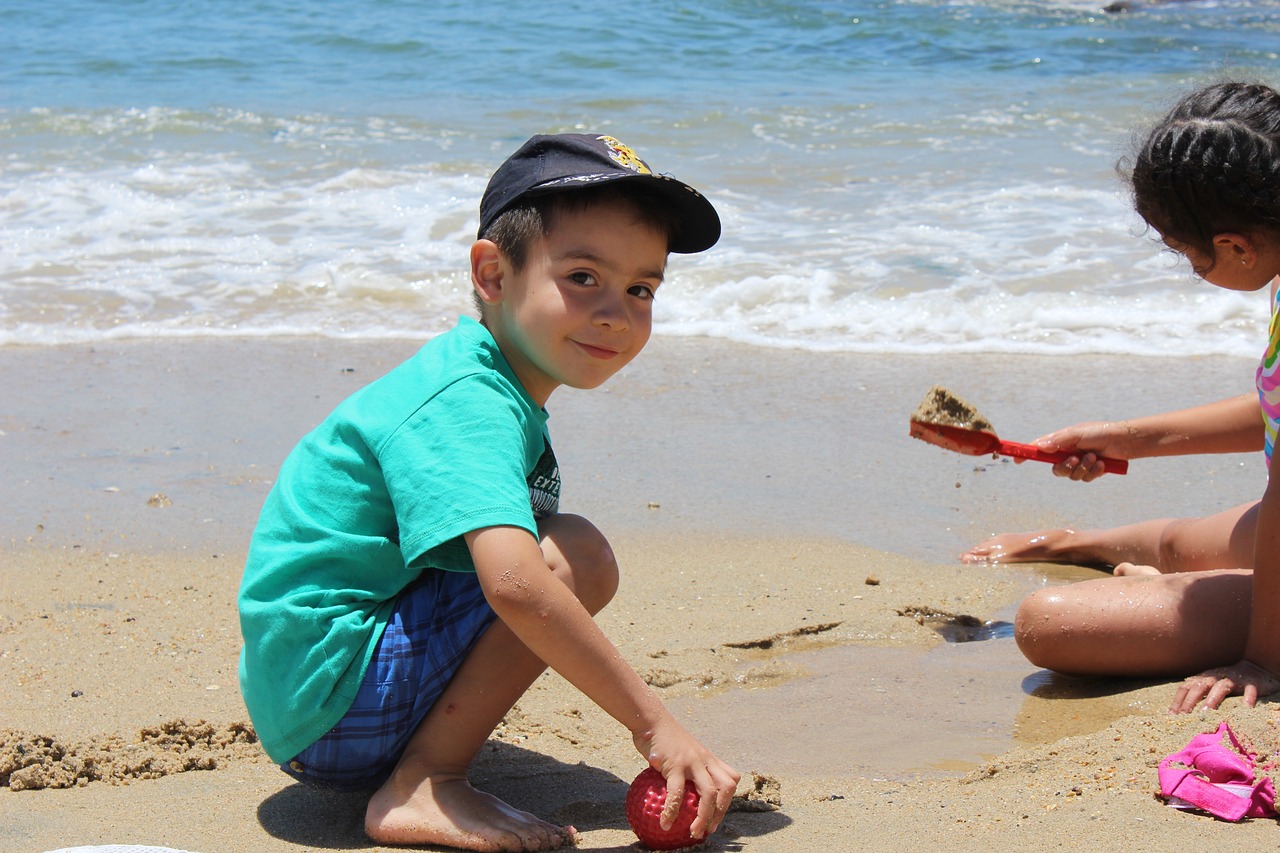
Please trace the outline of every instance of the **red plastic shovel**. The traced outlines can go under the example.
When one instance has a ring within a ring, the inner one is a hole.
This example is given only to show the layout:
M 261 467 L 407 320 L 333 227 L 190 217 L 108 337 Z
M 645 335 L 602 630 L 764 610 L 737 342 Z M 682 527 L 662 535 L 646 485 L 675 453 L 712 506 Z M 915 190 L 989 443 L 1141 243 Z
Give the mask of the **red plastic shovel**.
M 1057 463 L 1076 453 L 1058 451 L 1052 452 L 1041 449 L 1034 445 L 1005 441 L 992 432 L 942 424 L 924 422 L 912 419 L 910 423 L 910 435 L 945 449 L 972 456 L 995 454 L 1051 463 Z M 1098 457 L 1104 464 L 1104 470 L 1109 473 L 1126 474 L 1129 461 L 1107 457 Z

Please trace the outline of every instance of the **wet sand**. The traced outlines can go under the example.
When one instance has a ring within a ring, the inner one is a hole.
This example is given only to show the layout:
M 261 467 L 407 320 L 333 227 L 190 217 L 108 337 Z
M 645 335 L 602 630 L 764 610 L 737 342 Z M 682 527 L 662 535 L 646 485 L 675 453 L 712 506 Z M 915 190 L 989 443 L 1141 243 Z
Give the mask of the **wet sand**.
M 940 843 L 953 850 L 1056 849 L 1067 832 L 1075 846 L 1130 850 L 1136 831 L 1154 848 L 1262 842 L 1269 820 L 1233 826 L 1167 809 L 1155 799 L 1157 761 L 1224 717 L 1267 754 L 1277 736 L 1266 708 L 1168 718 L 1169 684 L 1077 681 L 1034 670 L 1018 653 L 1006 629 L 1017 601 L 1033 587 L 1097 576 L 1093 569 L 1036 566 L 966 567 L 953 560 L 966 544 L 1000 530 L 1209 512 L 1259 495 L 1265 475 L 1260 457 L 1139 461 L 1127 475 L 1084 486 L 1055 480 L 1043 464 L 958 456 L 907 438 L 907 419 L 929 386 L 942 383 L 981 407 L 1003 437 L 1024 441 L 1077 419 L 1140 414 L 1247 391 L 1252 366 L 1238 359 L 1187 359 L 1177 365 L 1106 357 L 887 357 L 762 350 L 712 342 L 662 339 L 604 390 L 556 392 L 548 407 L 565 484 L 564 510 L 585 513 L 612 536 L 624 568 L 623 588 L 600 622 L 631 662 L 704 739 L 744 772 L 741 802 L 709 849 L 820 851 Z M 378 849 L 361 835 L 362 799 L 302 789 L 269 764 L 253 742 L 235 682 L 239 637 L 233 601 L 248 534 L 278 464 L 294 441 L 344 396 L 408 356 L 414 342 L 201 341 L 0 349 L 6 389 L 0 408 L 0 474 L 11 487 L 0 527 L 6 546 L 0 577 L 0 781 L 0 837 L 23 852 L 95 843 L 157 844 L 194 851 Z M 517 705 L 476 767 L 476 783 L 544 817 L 578 826 L 583 850 L 628 850 L 634 841 L 621 814 L 626 785 L 643 766 L 620 727 L 551 673 Z M 1177 387 L 1151 387 L 1153 375 L 1176 377 Z

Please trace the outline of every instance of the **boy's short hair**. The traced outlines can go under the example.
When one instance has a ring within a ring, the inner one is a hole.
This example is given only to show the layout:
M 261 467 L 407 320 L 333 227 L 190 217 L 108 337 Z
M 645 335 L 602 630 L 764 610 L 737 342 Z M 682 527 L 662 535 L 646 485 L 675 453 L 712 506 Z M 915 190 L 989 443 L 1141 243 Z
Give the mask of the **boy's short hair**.
M 491 240 L 507 258 L 516 271 L 523 270 L 530 248 L 535 241 L 550 234 L 559 216 L 584 210 L 603 204 L 618 204 L 630 208 L 639 224 L 650 228 L 666 237 L 669 246 L 680 228 L 681 220 L 665 198 L 645 185 L 607 183 L 601 185 L 584 187 L 575 192 L 547 194 L 524 199 L 502 211 L 482 233 L 481 238 Z
M 718 241 L 722 227 L 716 210 L 698 191 L 668 175 L 656 174 L 632 149 L 611 136 L 587 134 L 560 134 L 533 136 L 495 171 L 481 200 L 478 238 L 491 240 L 493 228 L 505 211 L 534 209 L 543 220 L 540 233 L 545 233 L 560 205 L 522 204 L 548 197 L 565 195 L 564 201 L 573 204 L 595 204 L 608 196 L 581 193 L 588 188 L 614 187 L 623 191 L 615 197 L 634 199 L 646 222 L 651 218 L 647 212 L 665 209 L 670 213 L 654 223 L 667 226 L 669 252 L 692 253 L 706 250 Z

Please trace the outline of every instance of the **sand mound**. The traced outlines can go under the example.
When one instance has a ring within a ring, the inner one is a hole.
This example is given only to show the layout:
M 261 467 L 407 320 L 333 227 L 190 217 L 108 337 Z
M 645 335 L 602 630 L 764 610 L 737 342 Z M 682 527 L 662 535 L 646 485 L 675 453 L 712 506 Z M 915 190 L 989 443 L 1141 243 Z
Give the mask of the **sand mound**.
M 0 730 L 0 785 L 15 791 L 36 789 L 81 787 L 95 781 L 123 784 L 135 779 L 152 779 L 186 771 L 216 769 L 220 763 L 238 755 L 259 755 L 256 736 L 248 723 L 233 723 L 220 727 L 201 721 L 177 720 L 141 730 L 133 743 L 116 736 L 95 737 L 83 742 L 65 743 L 54 737 L 11 730 Z

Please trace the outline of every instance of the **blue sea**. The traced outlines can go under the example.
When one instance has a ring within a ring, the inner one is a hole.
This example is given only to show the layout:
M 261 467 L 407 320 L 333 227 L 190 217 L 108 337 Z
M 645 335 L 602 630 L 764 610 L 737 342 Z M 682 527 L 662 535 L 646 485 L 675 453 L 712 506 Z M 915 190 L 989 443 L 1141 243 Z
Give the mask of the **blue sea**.
M 1280 85 L 1280 4 L 1258 0 L 1187 0 L 1111 13 L 1086 0 L 735 0 L 519 3 L 389 0 L 336 4 L 290 0 L 57 0 L 1 0 L 0 31 L 0 344 L 48 345 L 143 337 L 320 335 L 347 338 L 423 337 L 440 332 L 470 308 L 466 256 L 487 174 L 530 134 L 594 130 L 618 136 L 655 166 L 703 189 L 723 214 L 725 237 L 708 254 L 674 258 L 656 309 L 656 333 L 821 351 L 1207 354 L 1258 355 L 1266 331 L 1265 297 L 1216 291 L 1158 245 L 1131 213 L 1115 168 L 1134 136 L 1180 92 L 1218 78 L 1245 77 Z

